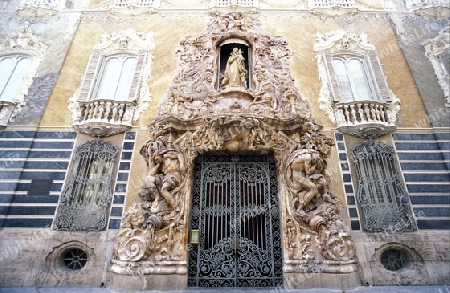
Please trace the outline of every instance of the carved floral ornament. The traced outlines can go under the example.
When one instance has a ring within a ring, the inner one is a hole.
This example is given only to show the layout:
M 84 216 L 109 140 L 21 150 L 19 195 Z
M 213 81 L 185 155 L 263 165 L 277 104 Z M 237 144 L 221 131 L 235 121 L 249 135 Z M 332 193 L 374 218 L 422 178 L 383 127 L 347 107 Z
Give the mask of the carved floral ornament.
M 0 47 L 1 57 L 11 55 L 25 56 L 31 58 L 31 63 L 23 79 L 17 94 L 11 101 L 0 101 L 0 130 L 4 129 L 8 123 L 13 121 L 16 116 L 20 113 L 21 109 L 25 104 L 25 98 L 36 74 L 38 66 L 43 59 L 46 51 L 49 45 L 49 42 L 41 38 L 34 35 L 27 22 L 25 22 L 18 32 L 13 32 L 0 41 Z
M 323 34 L 317 34 L 317 42 L 314 47 L 318 64 L 319 76 L 322 83 L 320 92 L 319 103 L 320 109 L 326 113 L 332 122 L 336 123 L 339 131 L 357 136 L 363 138 L 371 137 L 375 138 L 383 135 L 395 131 L 395 123 L 397 115 L 400 110 L 400 101 L 389 88 L 378 57 L 374 45 L 369 42 L 366 34 L 362 33 L 359 35 L 339 30 Z M 348 101 L 343 100 L 343 96 L 333 63 L 334 57 L 343 58 L 353 58 L 361 60 L 369 80 L 373 80 L 372 85 L 373 96 L 371 99 Z
M 146 109 L 151 99 L 147 82 L 150 77 L 154 46 L 153 37 L 151 33 L 145 35 L 131 29 L 127 29 L 116 33 L 104 34 L 100 43 L 95 45 L 86 68 L 81 85 L 69 102 L 68 110 L 72 113 L 73 127 L 78 131 L 93 136 L 111 136 L 126 131 L 131 128 L 131 124 L 139 118 L 140 113 Z M 111 56 L 121 56 L 136 58 L 136 64 L 131 81 L 128 94 L 117 99 L 109 96 L 105 98 L 95 96 L 99 89 L 99 85 L 106 61 Z
M 234 153 L 241 152 L 273 153 L 278 166 L 284 248 L 285 272 L 310 272 L 317 264 L 324 272 L 345 273 L 357 271 L 354 256 L 354 245 L 348 234 L 343 231 L 342 206 L 339 199 L 331 192 L 325 172 L 326 160 L 334 141 L 319 132 L 321 126 L 311 119 L 309 103 L 302 98 L 295 86 L 289 70 L 290 53 L 287 42 L 281 37 L 264 34 L 258 21 L 246 14 L 212 15 L 205 32 L 197 36 L 184 38 L 177 53 L 180 59 L 180 68 L 169 89 L 166 97 L 157 108 L 158 117 L 149 125 L 150 138 L 140 151 L 148 165 L 139 194 L 141 199 L 134 203 L 124 214 L 120 231 L 115 242 L 111 271 L 120 274 L 187 274 L 187 242 L 191 197 L 192 176 L 194 160 L 198 154 L 216 152 Z M 247 88 L 240 87 L 224 89 L 217 86 L 220 76 L 217 72 L 218 46 L 227 39 L 239 39 L 248 42 L 253 60 L 250 72 L 253 76 Z

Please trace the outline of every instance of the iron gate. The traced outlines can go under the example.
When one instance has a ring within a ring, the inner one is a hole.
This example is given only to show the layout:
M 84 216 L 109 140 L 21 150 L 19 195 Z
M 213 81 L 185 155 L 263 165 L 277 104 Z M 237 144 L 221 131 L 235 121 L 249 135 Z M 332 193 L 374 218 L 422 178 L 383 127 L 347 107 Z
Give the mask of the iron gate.
M 194 170 L 192 207 L 191 214 L 191 230 L 199 230 L 200 237 L 199 244 L 190 246 L 188 285 L 192 287 L 270 287 L 280 285 L 282 281 L 282 263 L 276 165 L 271 156 L 264 155 L 231 156 L 219 155 L 198 156 Z

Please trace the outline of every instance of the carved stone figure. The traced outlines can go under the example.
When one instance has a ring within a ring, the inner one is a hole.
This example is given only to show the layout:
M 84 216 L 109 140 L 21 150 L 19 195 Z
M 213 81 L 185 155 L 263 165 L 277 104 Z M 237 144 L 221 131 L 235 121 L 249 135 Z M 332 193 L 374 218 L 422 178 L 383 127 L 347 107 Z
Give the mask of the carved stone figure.
M 221 88 L 236 87 L 241 87 L 246 88 L 246 81 L 247 71 L 245 68 L 245 59 L 242 55 L 241 49 L 234 47 L 229 57 L 226 66 L 224 73 L 224 77 L 221 83 Z
M 148 125 L 150 138 L 141 151 L 148 168 L 139 193 L 141 200 L 130 207 L 124 216 L 121 229 L 115 243 L 111 271 L 120 274 L 180 273 L 186 273 L 187 261 L 186 229 L 189 225 L 190 213 L 199 212 L 190 210 L 192 178 L 195 156 L 206 152 L 237 153 L 244 152 L 273 153 L 278 168 L 283 228 L 284 250 L 288 270 L 296 272 L 310 272 L 315 265 L 321 265 L 321 272 L 356 272 L 353 242 L 343 230 L 340 201 L 329 189 L 325 175 L 326 160 L 334 141 L 320 133 L 320 126 L 312 119 L 308 102 L 301 97 L 290 75 L 289 66 L 290 52 L 284 39 L 280 37 L 265 35 L 258 21 L 247 14 L 213 15 L 205 32 L 197 36 L 184 38 L 177 53 L 180 59 L 180 68 L 169 89 L 167 95 L 158 106 L 158 117 Z M 236 46 L 230 56 L 224 79 L 220 83 L 217 62 L 219 48 L 223 41 L 232 38 L 243 40 L 253 48 L 252 62 L 255 66 L 246 73 L 242 54 Z M 253 77 L 249 85 L 243 82 L 243 73 Z M 233 87 L 233 90 L 219 90 Z

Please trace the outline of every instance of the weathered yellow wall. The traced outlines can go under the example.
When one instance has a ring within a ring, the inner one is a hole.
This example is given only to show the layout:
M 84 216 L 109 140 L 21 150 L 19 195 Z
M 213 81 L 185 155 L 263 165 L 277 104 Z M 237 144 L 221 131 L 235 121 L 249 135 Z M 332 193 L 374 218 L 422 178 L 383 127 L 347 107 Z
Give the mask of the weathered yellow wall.
M 138 32 L 152 32 L 155 44 L 150 80 L 148 82 L 152 99 L 148 109 L 140 115 L 140 119 L 136 122 L 135 126 L 144 126 L 155 117 L 156 106 L 163 97 L 177 71 L 178 63 L 175 53 L 179 46 L 180 42 L 185 36 L 194 35 L 202 31 L 206 25 L 206 17 L 194 16 L 190 18 L 169 16 L 164 18 L 157 14 L 152 14 L 146 21 L 120 22 L 107 20 L 103 21 L 93 21 L 85 20 L 81 23 L 67 56 L 62 69 L 51 96 L 44 115 L 41 121 L 41 126 L 72 126 L 71 114 L 67 108 L 69 100 L 80 87 L 84 72 L 94 45 L 100 42 L 103 33 L 112 33 L 128 28 L 132 28 Z

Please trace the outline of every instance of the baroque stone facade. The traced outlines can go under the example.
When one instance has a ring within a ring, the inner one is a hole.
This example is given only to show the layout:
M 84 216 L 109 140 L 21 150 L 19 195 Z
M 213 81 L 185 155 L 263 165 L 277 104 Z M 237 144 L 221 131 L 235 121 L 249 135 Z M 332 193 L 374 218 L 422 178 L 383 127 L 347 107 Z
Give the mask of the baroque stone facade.
M 172 0 L 150 1 L 71 1 L 11 0 L 0 2 L 0 87 L 5 84 L 2 60 L 24 55 L 38 56 L 39 63 L 22 82 L 18 101 L 1 96 L 0 174 L 0 286 L 22 286 L 107 287 L 114 291 L 177 290 L 200 286 L 272 286 L 274 290 L 305 288 L 353 289 L 358 286 L 449 284 L 449 245 L 449 117 L 445 84 L 446 61 L 449 5 L 442 1 L 370 0 L 362 2 L 352 1 L 263 0 L 255 1 Z M 218 282 L 203 268 L 217 270 L 217 276 L 227 275 L 231 270 L 249 273 L 265 271 L 272 265 L 274 274 L 248 278 L 240 283 Z M 265 245 L 252 244 L 251 232 L 273 247 L 271 253 L 260 253 Z M 106 72 L 109 60 L 134 66 Z M 258 193 L 256 189 L 263 190 L 265 204 L 245 199 Z M 131 89 L 120 95 L 98 95 L 122 87 Z M 217 241 L 204 236 L 217 230 L 226 236 Z M 20 101 L 20 114 L 9 121 L 10 111 Z M 231 168 L 208 173 L 206 168 L 220 164 Z M 247 193 L 231 186 L 250 186 Z M 33 53 L 33 43 L 43 44 L 42 48 Z M 233 200 L 233 204 L 223 204 L 223 198 Z M 209 193 L 208 186 L 220 187 Z M 122 72 L 127 82 L 120 83 Z M 110 149 L 109 157 L 101 152 Z
M 351 273 L 357 271 L 354 257 L 355 248 L 350 236 L 343 231 L 342 204 L 330 189 L 325 173 L 330 148 L 335 142 L 319 132 L 321 127 L 312 119 L 307 101 L 303 100 L 294 85 L 288 66 L 291 54 L 284 39 L 277 36 L 266 35 L 261 31 L 258 21 L 247 15 L 235 14 L 212 16 L 206 32 L 195 37 L 186 38 L 177 52 L 181 61 L 181 67 L 170 88 L 167 99 L 160 103 L 158 113 L 162 113 L 149 126 L 150 138 L 141 151 L 147 163 L 148 170 L 139 194 L 141 200 L 133 204 L 125 214 L 120 231 L 115 243 L 111 271 L 120 274 L 186 274 L 187 244 L 186 233 L 189 226 L 193 162 L 197 154 L 222 152 L 231 153 L 274 153 L 278 169 L 281 196 L 282 234 L 284 239 L 285 271 L 309 273 L 314 268 L 320 267 L 322 273 Z M 245 40 L 253 50 L 253 65 L 250 69 L 254 83 L 248 86 L 217 88 L 218 69 L 216 65 L 219 44 L 227 40 Z

